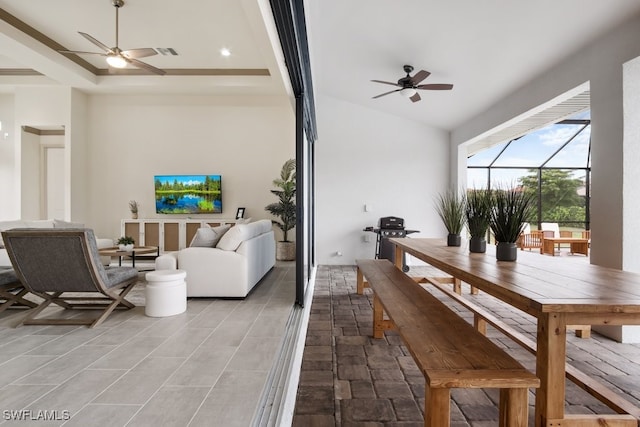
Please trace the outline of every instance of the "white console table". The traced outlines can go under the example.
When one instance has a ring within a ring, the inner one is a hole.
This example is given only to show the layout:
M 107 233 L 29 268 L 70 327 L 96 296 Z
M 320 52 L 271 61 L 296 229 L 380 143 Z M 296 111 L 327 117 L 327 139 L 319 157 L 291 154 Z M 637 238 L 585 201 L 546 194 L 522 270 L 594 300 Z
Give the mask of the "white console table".
M 176 251 L 187 247 L 195 234 L 197 229 L 208 224 L 213 227 L 225 224 L 235 225 L 237 219 L 221 219 L 211 218 L 195 219 L 191 218 L 187 219 L 176 219 L 153 218 L 149 219 L 125 219 L 121 220 L 121 236 L 132 236 L 138 246 L 158 246 L 160 253 Z

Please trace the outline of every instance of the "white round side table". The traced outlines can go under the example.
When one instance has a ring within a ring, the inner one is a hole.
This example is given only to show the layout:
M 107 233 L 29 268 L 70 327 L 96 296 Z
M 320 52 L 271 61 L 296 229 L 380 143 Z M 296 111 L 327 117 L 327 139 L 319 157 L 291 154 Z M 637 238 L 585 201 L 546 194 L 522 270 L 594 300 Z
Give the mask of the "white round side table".
M 187 273 L 183 270 L 157 270 L 146 273 L 145 276 L 147 283 L 145 290 L 145 297 L 146 301 L 145 310 L 145 315 L 152 317 L 163 317 L 176 315 L 186 311 L 186 285 L 185 278 Z

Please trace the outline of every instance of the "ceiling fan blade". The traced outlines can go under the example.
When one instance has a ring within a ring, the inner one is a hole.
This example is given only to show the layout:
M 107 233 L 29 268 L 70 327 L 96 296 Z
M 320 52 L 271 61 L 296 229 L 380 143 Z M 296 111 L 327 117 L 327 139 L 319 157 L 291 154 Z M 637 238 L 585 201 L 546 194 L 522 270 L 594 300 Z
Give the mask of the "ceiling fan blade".
M 78 33 L 95 45 L 99 47 L 105 51 L 105 53 L 114 53 L 112 49 L 102 43 L 93 37 L 86 33 L 80 32 Z
M 453 86 L 452 84 L 423 84 L 425 85 L 420 85 L 416 87 L 416 89 L 427 90 L 450 90 L 454 87 Z
M 375 82 L 385 84 L 391 85 L 399 87 L 401 86 L 396 83 L 389 82 L 378 80 L 372 80 L 370 81 Z
M 417 93 L 415 94 L 409 98 L 413 103 L 417 102 L 421 100 L 419 93 Z
M 136 49 L 132 49 L 123 51 L 122 52 L 123 55 L 129 58 L 140 58 L 152 56 L 157 54 L 156 50 L 152 48 L 140 48 Z
M 417 85 L 419 83 L 428 77 L 431 73 L 427 71 L 423 70 L 419 70 L 410 80 L 413 86 Z
M 108 56 L 104 53 L 93 52 L 79 51 L 59 50 L 58 52 L 62 53 L 75 54 L 86 54 L 104 56 Z
M 401 89 L 398 89 L 394 90 L 384 93 L 378 95 L 371 98 L 374 99 L 379 98 L 386 95 L 397 92 L 403 90 Z
M 160 69 L 150 65 L 144 62 L 137 60 L 133 58 L 126 58 L 125 56 L 125 60 L 135 66 L 149 71 L 156 74 L 161 75 L 165 75 L 166 71 Z

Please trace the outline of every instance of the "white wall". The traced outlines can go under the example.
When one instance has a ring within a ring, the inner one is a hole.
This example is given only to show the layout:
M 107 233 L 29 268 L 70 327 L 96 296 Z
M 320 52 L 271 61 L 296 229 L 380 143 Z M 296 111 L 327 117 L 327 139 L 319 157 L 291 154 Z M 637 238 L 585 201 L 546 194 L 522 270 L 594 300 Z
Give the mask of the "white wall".
M 378 112 L 322 95 L 316 97 L 318 128 L 318 140 L 316 144 L 316 207 L 317 217 L 316 250 L 318 264 L 354 264 L 356 258 L 372 258 L 375 253 L 375 234 L 361 231 L 365 226 L 376 226 L 379 218 L 385 216 L 403 217 L 407 228 L 420 230 L 423 237 L 444 237 L 446 232 L 433 208 L 433 197 L 449 185 L 449 154 L 448 133 L 399 117 Z M 364 212 L 365 203 L 371 206 L 371 212 Z M 367 234 L 372 242 L 362 241 Z
M 156 218 L 155 210 L 153 176 L 157 174 L 221 174 L 223 182 L 223 214 L 197 217 L 202 218 L 234 218 L 237 207 L 246 207 L 245 217 L 271 218 L 263 207 L 277 199 L 270 192 L 273 179 L 278 178 L 283 161 L 295 157 L 295 118 L 287 97 L 251 96 L 126 96 L 86 95 L 74 89 L 59 87 L 22 87 L 16 91 L 15 97 L 0 97 L 0 115 L 18 129 L 23 125 L 65 125 L 65 159 L 67 220 L 82 222 L 95 230 L 98 237 L 120 237 L 120 220 L 129 217 L 128 200 L 135 199 L 140 203 L 140 218 Z M 21 161 L 20 150 L 14 153 L 21 143 L 19 134 L 16 142 L 0 147 L 0 177 L 7 175 L 0 192 L 9 202 L 0 205 L 0 220 L 21 218 Z M 31 207 L 24 214 L 30 217 L 38 206 L 34 200 L 25 202 Z M 27 189 L 28 199 L 33 197 Z
M 8 202 L 18 200 L 17 192 L 16 173 L 16 144 L 14 114 L 14 95 L 3 95 L 0 95 L 0 122 L 2 122 L 2 129 L 0 132 L 0 200 L 4 201 L 0 206 L 0 220 L 13 220 L 19 218 L 20 212 L 20 205 Z
M 37 158 L 29 154 L 36 144 L 33 140 L 39 140 L 38 136 L 20 131 L 22 126 L 61 126 L 70 127 L 71 89 L 67 87 L 21 86 L 15 90 L 15 112 L 16 144 L 15 169 L 16 177 L 13 184 L 16 195 L 13 202 L 20 206 L 14 218 L 35 219 L 40 219 L 40 177 L 33 181 L 35 173 L 39 174 L 39 146 Z M 66 179 L 65 186 L 65 197 L 71 197 L 68 188 L 70 184 Z M 68 147 L 69 135 L 65 135 L 65 147 Z M 22 159 L 23 154 L 30 156 L 26 159 Z M 33 182 L 37 183 L 37 188 L 33 188 Z M 69 205 L 68 198 L 64 204 Z M 69 168 L 69 164 L 65 164 L 65 168 Z
M 222 174 L 223 213 L 197 217 L 216 218 L 234 218 L 237 207 L 246 207 L 245 217 L 272 218 L 263 208 L 277 199 L 270 192 L 273 179 L 278 178 L 283 161 L 295 157 L 295 118 L 287 99 L 283 97 L 165 96 L 97 96 L 89 96 L 87 115 L 87 143 L 88 217 L 91 225 L 99 236 L 116 237 L 120 236 L 120 219 L 130 217 L 128 202 L 133 199 L 139 201 L 139 218 L 156 218 L 153 176 L 164 174 Z M 182 214 L 169 217 L 185 218 Z

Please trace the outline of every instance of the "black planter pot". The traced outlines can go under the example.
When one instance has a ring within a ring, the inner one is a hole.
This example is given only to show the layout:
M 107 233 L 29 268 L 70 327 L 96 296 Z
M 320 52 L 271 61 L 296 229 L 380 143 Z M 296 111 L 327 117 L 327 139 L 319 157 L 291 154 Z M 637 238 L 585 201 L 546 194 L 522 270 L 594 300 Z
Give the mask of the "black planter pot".
M 517 257 L 517 244 L 513 243 L 499 242 L 496 248 L 496 257 L 498 261 L 516 261 Z
M 486 240 L 485 238 L 477 237 L 471 237 L 469 243 L 469 251 L 473 253 L 485 253 L 486 251 Z
M 448 234 L 447 239 L 447 245 L 450 246 L 461 246 L 461 236 L 458 234 Z

